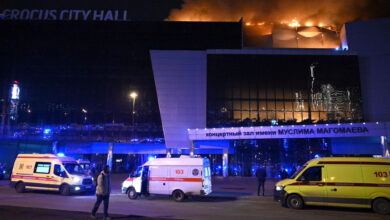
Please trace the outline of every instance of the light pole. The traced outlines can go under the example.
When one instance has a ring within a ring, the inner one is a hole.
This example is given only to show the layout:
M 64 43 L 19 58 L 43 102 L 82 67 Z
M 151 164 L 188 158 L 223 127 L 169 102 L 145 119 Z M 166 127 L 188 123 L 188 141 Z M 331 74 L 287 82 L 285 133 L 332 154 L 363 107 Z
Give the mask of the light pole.
M 87 113 L 88 113 L 86 109 L 82 108 L 82 110 L 81 110 L 83 114 L 84 118 L 84 124 L 86 124 L 87 120 Z
M 133 100 L 133 110 L 132 121 L 133 131 L 134 129 L 134 123 L 135 109 L 135 99 L 136 99 L 138 95 L 136 92 L 132 92 L 131 91 L 130 96 Z

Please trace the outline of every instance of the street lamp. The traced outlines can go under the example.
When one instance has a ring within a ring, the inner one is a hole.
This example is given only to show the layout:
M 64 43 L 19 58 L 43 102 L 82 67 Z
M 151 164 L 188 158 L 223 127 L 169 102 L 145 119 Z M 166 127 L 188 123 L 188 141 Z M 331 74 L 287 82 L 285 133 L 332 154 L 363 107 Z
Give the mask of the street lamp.
M 133 91 L 133 92 L 130 93 L 130 97 L 133 99 L 132 104 L 132 120 L 133 134 L 133 138 L 135 138 L 135 112 L 136 114 L 135 109 L 135 101 L 138 95 L 137 93 Z
M 135 101 L 138 95 L 136 92 L 132 92 L 131 91 L 130 96 L 133 100 L 132 103 L 132 125 L 134 128 L 135 118 L 135 112 L 136 114 L 135 109 Z
M 87 113 L 88 113 L 86 109 L 82 108 L 82 110 L 81 110 L 84 115 L 84 124 L 86 124 L 87 118 Z

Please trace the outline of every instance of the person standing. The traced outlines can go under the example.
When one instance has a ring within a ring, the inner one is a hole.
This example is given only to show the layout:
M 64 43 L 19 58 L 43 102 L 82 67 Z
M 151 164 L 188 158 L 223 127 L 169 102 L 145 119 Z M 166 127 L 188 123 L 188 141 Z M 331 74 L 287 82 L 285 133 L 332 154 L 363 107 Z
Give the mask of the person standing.
M 264 167 L 265 166 L 260 166 L 257 170 L 255 174 L 255 175 L 257 179 L 258 186 L 257 195 L 260 196 L 260 188 L 262 188 L 262 194 L 264 197 L 264 187 L 266 179 L 266 171 Z
M 106 165 L 103 170 L 98 177 L 97 180 L 96 192 L 97 200 L 92 210 L 92 214 L 91 217 L 92 219 L 96 219 L 96 213 L 102 201 L 103 201 L 104 205 L 104 220 L 108 220 L 112 219 L 108 216 L 108 211 L 109 199 L 111 190 L 111 186 L 110 169 L 108 165 Z

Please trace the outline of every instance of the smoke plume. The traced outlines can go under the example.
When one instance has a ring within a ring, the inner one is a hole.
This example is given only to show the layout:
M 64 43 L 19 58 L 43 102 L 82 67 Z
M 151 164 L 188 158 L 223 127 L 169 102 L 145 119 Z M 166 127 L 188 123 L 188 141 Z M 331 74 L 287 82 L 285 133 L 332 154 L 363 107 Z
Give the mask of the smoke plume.
M 238 21 L 241 17 L 246 22 L 276 22 L 289 23 L 294 19 L 302 24 L 309 23 L 316 25 L 320 24 L 326 26 L 338 26 L 350 21 L 371 19 L 381 17 L 386 17 L 390 16 L 390 0 L 185 0 L 181 9 L 176 9 L 172 10 L 167 20 L 174 21 Z

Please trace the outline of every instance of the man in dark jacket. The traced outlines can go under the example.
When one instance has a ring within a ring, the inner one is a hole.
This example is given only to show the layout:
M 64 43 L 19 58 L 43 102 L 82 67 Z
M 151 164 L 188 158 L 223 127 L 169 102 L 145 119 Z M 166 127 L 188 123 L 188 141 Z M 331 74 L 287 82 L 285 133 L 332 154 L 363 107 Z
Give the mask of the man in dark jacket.
M 260 166 L 257 170 L 255 174 L 257 179 L 258 187 L 257 195 L 260 196 L 260 187 L 262 187 L 262 194 L 264 197 L 264 187 L 266 179 L 266 175 L 267 176 L 265 168 L 262 166 Z
M 98 177 L 97 180 L 96 192 L 97 200 L 93 208 L 91 217 L 96 220 L 96 213 L 102 201 L 103 201 L 104 205 L 104 219 L 107 220 L 112 219 L 108 217 L 108 212 L 109 198 L 111 190 L 111 185 L 110 170 L 109 166 L 106 165 L 103 170 Z

